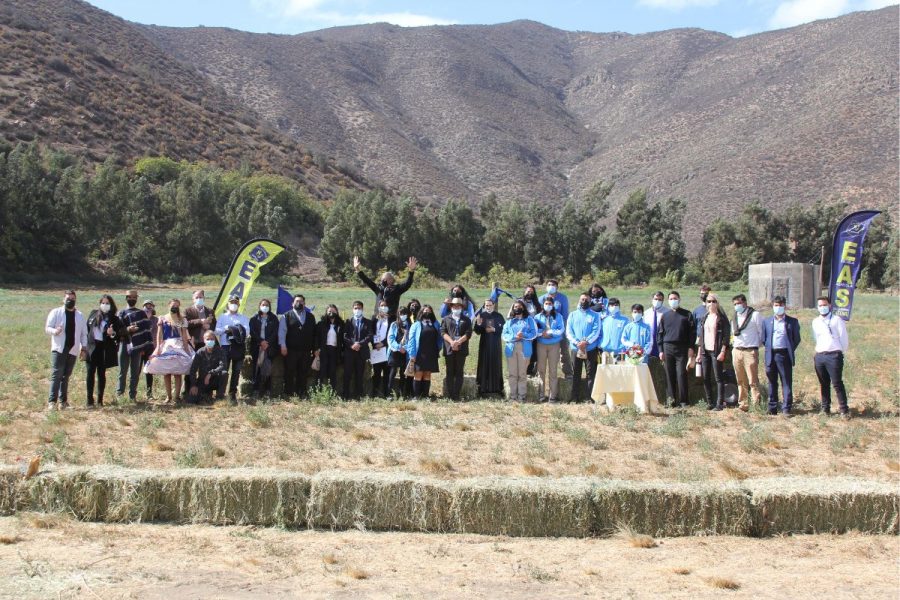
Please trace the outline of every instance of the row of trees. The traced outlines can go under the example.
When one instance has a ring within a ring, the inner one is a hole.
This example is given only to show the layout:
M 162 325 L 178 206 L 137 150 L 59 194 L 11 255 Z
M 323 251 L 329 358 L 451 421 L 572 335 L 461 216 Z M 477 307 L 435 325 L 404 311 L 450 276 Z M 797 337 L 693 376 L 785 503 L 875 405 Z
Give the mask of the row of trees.
M 706 227 L 699 256 L 687 261 L 682 231 L 685 202 L 674 198 L 650 204 L 643 189 L 632 192 L 615 215 L 615 228 L 607 230 L 611 184 L 599 182 L 581 197 L 568 199 L 560 208 L 487 197 L 478 215 L 465 203 L 453 200 L 440 207 L 420 207 L 412 197 L 393 197 L 380 190 L 339 192 L 329 209 L 311 201 L 300 184 L 281 177 L 158 158 L 142 158 L 130 169 L 109 161 L 91 170 L 72 154 L 21 143 L 14 148 L 0 146 L 0 273 L 76 273 L 87 265 L 118 274 L 159 279 L 221 273 L 240 244 L 253 237 L 270 237 L 287 243 L 288 249 L 265 272 L 275 276 L 289 272 L 300 250 L 319 251 L 331 276 L 347 277 L 355 254 L 370 268 L 397 267 L 414 254 L 433 276 L 447 280 L 465 274 L 469 281 L 502 273 L 506 279 L 545 279 L 553 275 L 575 281 L 592 278 L 607 284 L 632 284 L 654 281 L 673 286 L 706 282 L 731 282 L 746 277 L 747 264 L 763 262 L 818 262 L 822 247 L 829 251 L 834 228 L 849 208 L 841 203 L 821 201 L 776 214 L 757 203 L 748 204 L 737 219 L 718 218 Z M 898 285 L 898 233 L 891 215 L 885 213 L 875 221 L 866 242 L 861 283 L 877 289 Z
M 308 242 L 314 245 L 323 224 L 320 209 L 311 202 L 300 185 L 281 177 L 223 170 L 207 165 L 179 163 L 166 158 L 148 158 L 138 161 L 132 170 L 108 161 L 92 172 L 74 156 L 63 152 L 43 149 L 35 144 L 21 144 L 0 154 L 0 273 L 75 273 L 87 263 L 127 275 L 161 279 L 199 274 L 221 273 L 241 243 L 255 236 L 290 241 L 292 247 L 267 268 L 268 273 L 287 272 L 294 264 L 302 232 L 313 232 Z

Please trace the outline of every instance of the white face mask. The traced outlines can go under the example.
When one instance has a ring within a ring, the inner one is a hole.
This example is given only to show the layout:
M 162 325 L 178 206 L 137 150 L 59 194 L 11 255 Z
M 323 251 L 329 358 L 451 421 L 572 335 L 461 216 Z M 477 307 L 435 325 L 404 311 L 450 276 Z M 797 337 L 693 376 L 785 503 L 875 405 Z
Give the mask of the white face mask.
M 652 299 L 652 304 L 653 308 L 657 310 L 661 308 L 662 306 L 662 300 L 660 300 L 654 299 L 653 301 Z
M 547 286 L 546 290 L 548 294 L 552 295 L 556 294 L 557 290 L 557 287 L 552 285 L 548 285 L 550 286 Z
M 825 316 L 829 314 L 831 310 L 829 305 L 818 305 L 817 309 L 820 315 Z
M 618 306 L 613 305 L 608 308 L 609 313 L 612 315 L 618 315 L 620 311 L 620 307 Z
M 462 309 L 457 309 L 452 309 L 452 315 L 455 317 L 460 317 L 462 313 Z
M 408 316 L 406 315 L 402 315 L 401 314 L 400 319 L 403 323 L 406 323 L 408 320 Z
M 678 299 L 669 299 L 669 304 L 672 309 L 676 309 L 678 308 L 680 304 L 680 300 Z
M 380 313 L 385 314 L 387 314 L 389 310 L 389 307 L 387 306 L 380 306 L 379 309 Z
M 269 312 L 270 308 L 268 305 L 261 305 L 259 309 L 261 313 L 265 314 Z
M 545 304 L 544 306 L 544 310 L 546 313 L 550 313 L 553 309 L 555 307 L 551 304 Z
M 494 309 L 493 306 L 489 307 L 485 306 L 483 310 L 485 313 L 489 314 L 493 313 Z
M 199 307 L 203 307 L 205 302 L 204 298 L 200 297 L 202 298 L 198 298 L 194 299 L 194 305 L 199 308 Z
M 101 312 L 105 313 L 109 312 L 111 307 L 110 304 L 106 303 L 102 303 L 101 305 L 100 303 L 100 308 Z
M 228 303 L 228 310 L 235 313 L 238 311 L 239 305 L 234 303 L 230 303 L 229 305 Z
M 356 309 L 353 309 L 353 313 L 354 317 L 358 318 L 362 316 L 363 312 L 363 310 L 358 308 L 354 308 Z
M 632 318 L 634 322 L 638 322 L 642 321 L 643 317 L 643 314 L 638 312 L 634 312 L 633 314 L 632 312 Z

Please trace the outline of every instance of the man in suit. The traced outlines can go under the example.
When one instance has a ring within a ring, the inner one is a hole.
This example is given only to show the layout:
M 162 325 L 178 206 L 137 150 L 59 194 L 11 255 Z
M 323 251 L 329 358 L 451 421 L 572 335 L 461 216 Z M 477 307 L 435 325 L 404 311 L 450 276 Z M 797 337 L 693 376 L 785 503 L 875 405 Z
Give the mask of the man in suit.
M 192 298 L 193 304 L 185 309 L 184 316 L 188 323 L 188 332 L 193 347 L 197 352 L 204 347 L 204 341 L 203 339 L 205 331 L 214 330 L 216 325 L 216 320 L 211 308 L 205 306 L 205 293 L 203 289 L 194 291 Z M 185 378 L 185 395 L 189 395 L 189 391 L 193 384 L 190 373 Z
M 765 346 L 765 367 L 768 380 L 768 415 L 777 415 L 778 407 L 778 381 L 780 377 L 783 397 L 782 414 L 789 415 L 792 407 L 793 398 L 792 387 L 792 370 L 795 363 L 795 351 L 801 342 L 800 327 L 798 320 L 785 314 L 785 307 L 786 299 L 782 296 L 774 296 L 773 301 L 773 316 L 766 318 L 763 322 L 763 335 Z
M 60 411 L 68 408 L 68 383 L 78 356 L 83 360 L 87 358 L 87 327 L 83 314 L 75 308 L 77 294 L 72 290 L 65 292 L 63 306 L 51 310 L 46 320 L 45 331 L 51 338 L 51 364 L 52 368 L 47 410 L 54 410 L 58 399 Z
M 463 383 L 465 362 L 468 355 L 468 343 L 472 335 L 472 322 L 467 315 L 463 314 L 465 300 L 461 298 L 452 298 L 447 301 L 451 309 L 451 313 L 442 319 L 441 328 L 446 366 L 445 389 L 446 396 L 452 400 L 459 400 Z
M 305 307 L 305 296 L 298 294 L 293 297 L 292 308 L 284 314 L 279 324 L 278 341 L 284 361 L 284 395 L 289 397 L 294 395 L 305 397 L 307 393 L 307 381 L 312 360 L 313 353 L 316 348 L 316 326 L 314 314 Z
M 668 299 L 670 310 L 662 315 L 657 332 L 657 345 L 660 351 L 659 358 L 665 364 L 667 383 L 667 404 L 682 407 L 688 404 L 688 393 L 687 372 L 693 365 L 696 336 L 696 325 L 693 314 L 680 306 L 680 293 L 674 290 L 669 293 Z
M 351 317 L 347 320 L 343 329 L 344 345 L 344 398 L 357 399 L 362 396 L 363 386 L 364 366 L 370 355 L 370 350 L 369 346 L 372 341 L 374 332 L 372 321 L 363 316 L 364 304 L 358 300 L 353 303 L 353 312 Z M 353 387 L 351 393 L 351 380 Z

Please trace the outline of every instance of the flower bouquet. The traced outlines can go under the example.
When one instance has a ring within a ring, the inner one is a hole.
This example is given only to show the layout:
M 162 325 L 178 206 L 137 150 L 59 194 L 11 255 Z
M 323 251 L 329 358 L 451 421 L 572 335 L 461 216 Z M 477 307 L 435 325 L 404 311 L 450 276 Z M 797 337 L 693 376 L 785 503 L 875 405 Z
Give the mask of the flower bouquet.
M 642 346 L 636 344 L 626 350 L 625 355 L 626 361 L 630 364 L 634 365 L 638 365 L 642 363 L 644 358 L 644 350 Z

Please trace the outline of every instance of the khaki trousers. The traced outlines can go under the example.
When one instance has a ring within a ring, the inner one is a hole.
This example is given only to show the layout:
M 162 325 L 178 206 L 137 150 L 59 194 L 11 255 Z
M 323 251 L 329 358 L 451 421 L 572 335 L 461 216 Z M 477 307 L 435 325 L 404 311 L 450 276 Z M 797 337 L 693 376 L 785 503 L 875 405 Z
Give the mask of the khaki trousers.
M 529 359 L 525 357 L 522 348 L 522 343 L 516 343 L 512 355 L 508 357 L 508 376 L 509 400 L 514 401 L 525 401 L 527 392 L 527 370 Z
M 734 348 L 732 353 L 734 366 L 739 392 L 739 405 L 742 407 L 748 407 L 748 393 L 754 404 L 759 404 L 760 400 L 758 370 L 759 350 L 755 348 L 747 350 L 738 348 Z
M 558 393 L 558 366 L 560 359 L 560 344 L 543 344 L 538 341 L 537 348 L 537 371 L 542 383 L 540 397 L 547 398 L 547 390 L 549 382 L 549 399 L 552 401 L 557 399 Z

